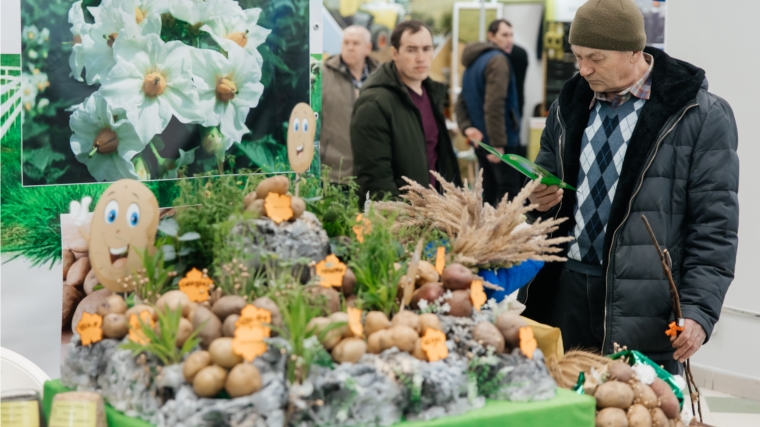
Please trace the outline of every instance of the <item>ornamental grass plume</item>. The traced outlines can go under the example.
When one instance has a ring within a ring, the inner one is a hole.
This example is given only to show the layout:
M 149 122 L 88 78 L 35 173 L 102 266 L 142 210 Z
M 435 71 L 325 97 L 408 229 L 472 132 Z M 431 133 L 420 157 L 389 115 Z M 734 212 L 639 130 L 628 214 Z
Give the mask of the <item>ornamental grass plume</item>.
M 443 194 L 439 194 L 435 189 L 425 187 L 405 177 L 409 185 L 402 188 L 405 192 L 401 197 L 406 202 L 379 202 L 375 205 L 380 211 L 399 213 L 395 226 L 397 230 L 405 228 L 436 229 L 445 232 L 451 242 L 452 261 L 479 267 L 508 266 L 531 259 L 543 261 L 566 261 L 563 257 L 553 255 L 562 251 L 561 244 L 570 241 L 572 237 L 549 237 L 566 218 L 543 221 L 539 219 L 532 224 L 526 224 L 524 214 L 534 209 L 537 205 L 526 205 L 525 201 L 539 182 L 530 182 L 510 203 L 505 197 L 495 208 L 482 202 L 482 170 L 476 181 L 474 189 L 460 188 L 445 180 L 436 171 L 430 171 L 442 185 Z

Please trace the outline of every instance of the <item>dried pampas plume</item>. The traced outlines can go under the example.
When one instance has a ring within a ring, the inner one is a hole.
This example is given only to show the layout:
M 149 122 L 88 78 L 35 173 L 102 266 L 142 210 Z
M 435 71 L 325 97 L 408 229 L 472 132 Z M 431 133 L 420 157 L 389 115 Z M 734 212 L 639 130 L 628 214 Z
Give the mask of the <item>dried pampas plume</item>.
M 447 234 L 451 242 L 452 261 L 479 267 L 506 266 L 528 260 L 565 261 L 565 258 L 553 255 L 562 251 L 560 245 L 573 239 L 569 237 L 548 237 L 565 219 L 536 220 L 533 224 L 526 224 L 524 214 L 534 209 L 537 205 L 526 205 L 525 201 L 539 182 L 530 182 L 510 203 L 506 197 L 494 208 L 482 201 L 482 170 L 473 189 L 459 188 L 445 180 L 436 171 L 431 171 L 443 187 L 443 194 L 439 194 L 434 188 L 427 188 L 405 177 L 409 185 L 402 188 L 405 192 L 400 196 L 407 202 L 379 202 L 374 206 L 384 212 L 398 212 L 395 227 L 400 228 L 404 227 L 441 230 Z

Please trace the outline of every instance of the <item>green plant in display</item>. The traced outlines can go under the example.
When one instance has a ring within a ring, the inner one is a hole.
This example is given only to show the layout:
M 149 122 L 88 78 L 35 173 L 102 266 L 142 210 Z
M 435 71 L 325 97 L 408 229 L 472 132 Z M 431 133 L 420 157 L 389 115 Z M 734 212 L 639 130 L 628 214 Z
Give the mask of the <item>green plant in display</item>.
M 177 272 L 172 269 L 166 268 L 164 262 L 164 251 L 160 249 L 167 240 L 161 237 L 153 254 L 146 248 L 145 250 L 131 249 L 137 251 L 142 262 L 143 268 L 135 272 L 130 276 L 118 280 L 118 283 L 131 284 L 134 289 L 134 293 L 142 301 L 154 304 L 162 294 L 168 290 L 170 286 L 170 281 L 177 276 Z
M 331 183 L 329 178 L 330 168 L 323 165 L 321 175 L 321 190 L 322 198 L 307 202 L 307 209 L 314 214 L 321 221 L 324 228 L 330 238 L 341 236 L 353 236 L 352 228 L 359 210 L 358 185 L 353 178 L 346 178 L 344 188 Z
M 508 372 L 507 368 L 496 371 L 496 367 L 498 359 L 494 354 L 494 347 L 489 347 L 486 354 L 482 356 L 474 355 L 468 364 L 468 376 L 471 387 L 475 388 L 477 395 L 488 397 L 492 396 L 498 392 L 502 387 L 502 381 Z
M 388 221 L 371 213 L 371 232 L 365 233 L 363 242 L 355 242 L 353 249 L 354 255 L 349 265 L 357 277 L 357 294 L 364 302 L 364 309 L 383 311 L 388 316 L 399 308 L 396 301 L 397 285 L 406 270 L 402 264 L 400 269 L 395 269 L 395 264 L 402 261 L 403 249 L 391 231 L 391 226 L 395 218 L 391 217 Z
M 139 318 L 140 325 L 139 330 L 149 342 L 141 343 L 130 341 L 120 345 L 121 349 L 130 350 L 136 356 L 142 353 L 151 353 L 160 359 L 164 366 L 180 363 L 185 355 L 199 344 L 200 340 L 197 336 L 205 323 L 194 330 L 181 347 L 177 347 L 177 341 L 180 321 L 182 317 L 182 307 L 180 306 L 173 310 L 166 307 L 162 310 L 157 310 L 158 316 L 158 329 Z

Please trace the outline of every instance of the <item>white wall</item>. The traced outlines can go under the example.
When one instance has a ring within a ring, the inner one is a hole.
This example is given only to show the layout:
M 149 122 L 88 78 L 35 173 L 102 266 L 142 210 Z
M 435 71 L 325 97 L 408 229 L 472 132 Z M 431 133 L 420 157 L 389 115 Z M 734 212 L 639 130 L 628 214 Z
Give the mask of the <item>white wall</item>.
M 21 53 L 21 31 L 20 8 L 20 0 L 0 0 L 0 54 Z
M 756 97 L 760 92 L 760 48 L 753 34 L 760 16 L 760 2 L 753 0 L 667 0 L 665 50 L 672 56 L 692 63 L 705 69 L 711 91 L 727 100 L 734 110 L 739 132 L 739 155 L 741 163 L 739 200 L 740 212 L 739 248 L 735 279 L 728 292 L 724 305 L 760 313 L 760 286 L 758 282 L 758 256 L 760 252 L 760 191 L 757 186 L 758 170 L 755 164 L 760 157 L 757 122 L 760 118 L 760 103 Z M 757 362 L 757 355 L 760 351 L 760 320 L 728 313 L 724 311 L 712 339 L 693 359 L 696 364 L 750 377 L 760 378 L 760 366 Z

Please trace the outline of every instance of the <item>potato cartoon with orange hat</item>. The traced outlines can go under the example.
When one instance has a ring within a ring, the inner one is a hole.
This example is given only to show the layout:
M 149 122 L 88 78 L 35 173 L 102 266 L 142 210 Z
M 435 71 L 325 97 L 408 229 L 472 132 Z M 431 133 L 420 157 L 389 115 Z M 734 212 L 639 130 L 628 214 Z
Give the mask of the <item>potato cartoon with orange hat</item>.
M 143 266 L 139 254 L 146 249 L 152 254 L 155 249 L 154 243 L 159 219 L 159 210 L 157 201 L 153 193 L 143 184 L 135 180 L 124 179 L 115 182 L 106 189 L 94 209 L 89 237 L 82 227 L 86 221 L 90 203 L 92 199 L 88 197 L 83 198 L 82 202 L 72 201 L 70 207 L 75 222 L 84 238 L 89 241 L 89 258 L 98 281 L 106 288 L 115 292 L 126 292 L 135 289 L 125 281 L 122 285 L 119 281 Z
M 300 174 L 306 171 L 311 165 L 314 154 L 314 141 L 316 129 L 316 120 L 314 112 L 308 104 L 304 103 L 298 103 L 293 109 L 290 117 L 287 137 L 288 159 L 291 167 L 293 171 Z

